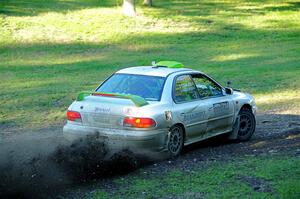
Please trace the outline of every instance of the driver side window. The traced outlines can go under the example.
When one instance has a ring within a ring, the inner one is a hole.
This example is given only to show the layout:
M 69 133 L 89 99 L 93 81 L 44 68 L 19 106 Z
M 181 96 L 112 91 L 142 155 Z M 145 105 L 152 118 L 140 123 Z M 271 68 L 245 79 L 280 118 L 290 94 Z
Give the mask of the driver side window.
M 208 78 L 200 74 L 194 74 L 193 73 L 192 78 L 196 85 L 198 92 L 200 96 L 200 98 L 213 97 L 221 96 L 223 95 L 221 87 Z

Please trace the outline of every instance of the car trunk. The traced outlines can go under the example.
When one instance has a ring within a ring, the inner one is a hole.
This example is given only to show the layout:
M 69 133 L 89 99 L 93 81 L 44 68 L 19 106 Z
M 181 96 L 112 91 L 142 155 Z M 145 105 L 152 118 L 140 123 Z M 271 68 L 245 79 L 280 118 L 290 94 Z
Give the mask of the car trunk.
M 89 96 L 84 99 L 84 101 L 78 102 L 77 107 L 81 115 L 82 119 L 82 124 L 86 126 L 105 128 L 115 128 L 113 129 L 123 128 L 123 120 L 130 107 L 135 107 L 134 103 L 131 100 L 111 97 L 93 96 Z

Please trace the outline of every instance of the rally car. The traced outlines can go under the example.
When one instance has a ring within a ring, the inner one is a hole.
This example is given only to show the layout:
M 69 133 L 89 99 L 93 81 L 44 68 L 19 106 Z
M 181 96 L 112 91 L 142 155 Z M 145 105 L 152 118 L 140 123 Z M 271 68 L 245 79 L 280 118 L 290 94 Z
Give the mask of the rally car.
M 133 150 L 145 149 L 153 151 L 166 151 L 172 156 L 177 156 L 182 150 L 184 146 L 221 134 L 227 134 L 228 138 L 243 141 L 249 140 L 255 130 L 256 122 L 255 116 L 257 108 L 253 97 L 249 94 L 228 87 L 224 87 L 212 78 L 202 72 L 186 68 L 181 63 L 173 61 L 161 61 L 150 66 L 141 66 L 122 69 L 110 76 L 93 91 L 80 93 L 77 98 L 70 106 L 67 111 L 67 122 L 63 129 L 64 135 L 71 140 L 91 135 L 95 135 L 123 148 L 133 148 Z

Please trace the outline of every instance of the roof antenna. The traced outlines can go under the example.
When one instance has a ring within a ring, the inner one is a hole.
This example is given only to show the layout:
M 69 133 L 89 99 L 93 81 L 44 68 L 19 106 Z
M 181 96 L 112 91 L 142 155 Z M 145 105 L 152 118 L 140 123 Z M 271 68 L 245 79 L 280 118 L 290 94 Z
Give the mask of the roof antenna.
M 156 64 L 156 61 L 152 61 L 151 63 L 153 67 L 154 66 L 155 68 Z

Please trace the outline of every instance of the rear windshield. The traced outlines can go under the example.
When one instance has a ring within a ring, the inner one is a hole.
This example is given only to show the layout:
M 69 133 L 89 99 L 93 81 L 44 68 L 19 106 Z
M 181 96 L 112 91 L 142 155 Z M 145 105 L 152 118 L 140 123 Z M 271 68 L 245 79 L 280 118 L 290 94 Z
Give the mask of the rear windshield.
M 161 97 L 162 92 L 165 79 L 164 77 L 148 76 L 143 75 L 121 74 L 114 74 L 99 87 L 98 87 L 96 91 L 99 92 L 115 93 L 122 94 L 127 94 L 136 95 L 142 97 L 146 100 L 153 101 L 159 101 Z

